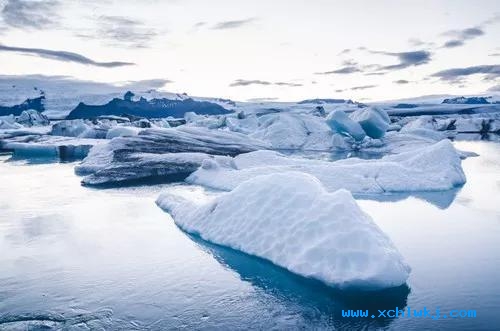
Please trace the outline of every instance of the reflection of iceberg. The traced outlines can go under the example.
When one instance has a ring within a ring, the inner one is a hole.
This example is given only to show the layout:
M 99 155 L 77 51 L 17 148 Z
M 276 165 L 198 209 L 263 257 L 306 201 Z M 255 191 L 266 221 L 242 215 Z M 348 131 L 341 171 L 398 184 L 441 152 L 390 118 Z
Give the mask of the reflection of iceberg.
M 320 282 L 295 275 L 282 268 L 278 267 L 267 261 L 229 248 L 213 244 L 204 240 L 198 236 L 187 235 L 202 249 L 210 254 L 221 264 L 237 273 L 242 280 L 250 283 L 255 287 L 280 301 L 285 305 L 290 306 L 308 320 L 307 324 L 311 327 L 313 320 L 322 323 L 321 328 L 357 329 L 386 327 L 395 319 L 374 318 L 358 319 L 342 318 L 341 309 L 367 309 L 376 313 L 378 309 L 404 309 L 407 304 L 407 298 L 410 291 L 408 285 L 377 291 L 342 291 L 326 286 Z
M 356 199 L 371 200 L 382 202 L 395 202 L 406 199 L 410 197 L 414 197 L 418 199 L 423 200 L 430 203 L 434 205 L 440 209 L 446 209 L 452 204 L 461 188 L 455 188 L 450 190 L 442 191 L 416 192 L 386 193 L 387 194 L 364 194 L 354 195 Z

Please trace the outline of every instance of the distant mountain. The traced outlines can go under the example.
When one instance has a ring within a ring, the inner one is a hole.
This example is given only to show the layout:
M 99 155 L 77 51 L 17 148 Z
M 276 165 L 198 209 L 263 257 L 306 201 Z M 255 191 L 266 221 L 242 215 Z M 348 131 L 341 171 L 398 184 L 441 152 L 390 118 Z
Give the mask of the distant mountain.
M 26 99 L 23 103 L 17 105 L 11 106 L 0 106 L 0 116 L 4 116 L 12 114 L 15 116 L 19 116 L 23 111 L 31 109 L 41 112 L 45 110 L 44 106 L 45 96 L 41 96 L 36 98 L 30 98 Z
M 443 100 L 441 104 L 490 104 L 489 100 L 488 102 L 488 97 L 465 97 L 461 96 L 463 97 L 448 98 Z
M 106 104 L 102 105 L 88 105 L 84 103 L 80 103 L 76 108 L 69 113 L 66 119 L 90 118 L 94 118 L 105 115 L 115 115 L 117 116 L 128 115 L 147 118 L 164 118 L 169 116 L 176 117 L 183 117 L 186 112 L 194 112 L 198 114 L 206 114 L 210 115 L 227 114 L 232 112 L 217 104 L 206 101 L 197 101 L 191 98 L 181 99 L 156 98 L 149 100 L 141 97 L 138 101 L 133 101 L 133 93 L 127 92 L 123 99 L 115 98 Z

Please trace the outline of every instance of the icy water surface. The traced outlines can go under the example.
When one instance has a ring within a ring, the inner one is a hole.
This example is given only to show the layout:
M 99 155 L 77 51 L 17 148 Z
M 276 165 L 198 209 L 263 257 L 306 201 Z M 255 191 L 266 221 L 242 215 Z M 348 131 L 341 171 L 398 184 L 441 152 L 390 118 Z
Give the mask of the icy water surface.
M 362 207 L 393 240 L 413 269 L 407 286 L 376 293 L 341 292 L 291 274 L 264 261 L 190 237 L 176 227 L 169 216 L 156 207 L 154 200 L 166 185 L 100 190 L 81 187 L 73 171 L 74 164 L 26 164 L 21 161 L 0 163 L 0 330 L 91 329 L 217 329 L 228 330 L 251 329 L 342 329 L 351 330 L 380 328 L 402 330 L 496 330 L 500 324 L 500 174 L 500 144 L 482 142 L 456 143 L 459 148 L 476 151 L 482 156 L 462 162 L 469 182 L 460 190 L 414 196 L 399 195 L 360 201 Z M 478 317 L 461 319 L 401 318 L 350 319 L 341 317 L 341 309 L 368 309 L 378 315 L 377 310 L 395 309 L 429 309 L 434 316 L 437 306 L 444 313 L 453 310 L 476 310 Z

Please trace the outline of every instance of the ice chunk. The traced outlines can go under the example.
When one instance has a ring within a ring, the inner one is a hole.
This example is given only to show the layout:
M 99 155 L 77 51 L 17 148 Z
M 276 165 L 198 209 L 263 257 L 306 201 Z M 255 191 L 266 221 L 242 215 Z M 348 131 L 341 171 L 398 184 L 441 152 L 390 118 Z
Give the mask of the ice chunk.
M 87 176 L 82 182 L 89 185 L 99 185 L 138 180 L 156 177 L 168 177 L 180 181 L 200 166 L 203 160 L 210 157 L 209 155 L 234 155 L 266 148 L 266 144 L 242 134 L 216 130 L 210 130 L 198 127 L 183 127 L 163 129 L 144 129 L 137 136 L 119 137 L 109 140 L 107 144 L 93 148 L 81 164 L 75 167 L 76 174 Z
M 56 123 L 52 127 L 51 134 L 55 136 L 61 136 L 78 137 L 86 131 L 91 129 L 91 126 L 87 124 L 84 120 L 78 119 L 73 120 L 66 120 Z
M 364 108 L 357 110 L 351 114 L 351 120 L 352 119 L 360 124 L 362 128 L 369 137 L 376 139 L 382 138 L 386 132 L 389 127 L 390 119 L 386 112 L 382 108 L 370 107 L 368 108 Z
M 226 161 L 218 167 L 212 167 L 208 169 L 200 168 L 186 179 L 187 182 L 222 190 L 232 190 L 243 182 L 260 175 L 275 174 L 290 171 L 300 171 L 313 175 L 321 181 L 328 191 L 333 191 L 343 188 L 357 194 L 392 192 L 406 192 L 447 190 L 465 183 L 465 176 L 462 169 L 460 155 L 455 149 L 449 140 L 443 140 L 432 145 L 394 155 L 389 155 L 380 159 L 368 160 L 353 158 L 333 162 L 286 157 L 274 151 L 259 151 L 240 155 L 234 158 L 232 163 Z
M 277 113 L 279 114 L 269 114 L 259 117 L 259 127 L 250 136 L 270 143 L 274 149 L 303 150 L 325 151 L 334 148 L 339 143 L 344 147 L 345 141 L 334 140 L 332 132 L 325 123 L 323 119 L 318 117 L 300 114 Z
M 6 130 L 10 130 L 22 128 L 23 126 L 20 124 L 16 122 L 16 119 L 14 115 L 8 115 L 6 116 L 0 116 L 0 129 Z
M 264 176 L 260 176 L 243 183 L 230 192 L 201 203 L 189 201 L 182 197 L 171 193 L 163 193 L 156 202 L 160 207 L 171 214 L 177 225 L 187 232 L 198 235 L 208 241 L 233 248 L 265 259 L 294 273 L 319 280 L 329 285 L 343 289 L 348 288 L 378 289 L 398 286 L 405 283 L 411 270 L 391 241 L 369 217 L 358 206 L 350 193 L 344 190 L 328 193 L 317 179 L 308 174 L 296 172 L 287 172 Z
M 9 141 L 9 140 L 1 142 L 0 147 L 8 150 L 12 150 L 14 156 L 24 158 L 57 158 L 64 160 L 82 159 L 87 156 L 90 149 L 94 146 L 100 144 L 104 140 L 94 139 L 76 139 L 71 137 L 49 136 L 41 136 L 31 141 L 26 142 L 18 141 Z
M 23 125 L 28 127 L 35 126 L 44 126 L 49 124 L 50 122 L 48 118 L 43 114 L 35 110 L 31 109 L 30 110 L 26 110 L 21 113 L 16 119 L 16 122 Z
M 141 131 L 139 128 L 128 126 L 116 126 L 116 127 L 109 129 L 107 133 L 106 134 L 106 139 L 111 139 L 117 137 L 135 136 L 136 135 Z
M 326 123 L 329 125 L 333 132 L 349 135 L 357 141 L 361 141 L 365 138 L 366 134 L 360 124 L 350 118 L 344 111 L 340 110 L 334 110 L 327 116 Z

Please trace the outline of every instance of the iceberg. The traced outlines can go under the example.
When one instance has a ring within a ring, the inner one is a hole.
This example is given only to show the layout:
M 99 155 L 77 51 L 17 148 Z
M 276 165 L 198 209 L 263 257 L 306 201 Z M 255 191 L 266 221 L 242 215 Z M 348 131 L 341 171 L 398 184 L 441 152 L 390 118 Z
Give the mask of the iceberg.
M 376 139 L 382 138 L 385 134 L 389 127 L 390 123 L 390 119 L 386 112 L 383 109 L 374 107 L 370 107 L 357 110 L 350 115 L 351 119 L 359 123 L 362 128 L 365 132 L 367 136 Z
M 31 159 L 29 158 L 57 158 L 63 160 L 83 159 L 88 154 L 90 149 L 94 146 L 100 144 L 104 140 L 94 139 L 76 139 L 72 137 L 40 136 L 37 139 L 25 141 L 7 140 L 0 141 L 0 148 L 3 149 L 12 151 L 15 157 Z
M 210 155 L 229 155 L 233 156 L 243 153 L 264 149 L 269 146 L 263 142 L 238 133 L 216 130 L 210 130 L 200 127 L 189 127 L 183 126 L 178 128 L 152 129 L 144 129 L 135 136 L 119 137 L 108 140 L 106 144 L 93 148 L 81 164 L 75 167 L 75 173 L 84 177 L 82 183 L 86 185 L 109 185 L 123 182 L 162 177 L 178 180 L 182 180 L 199 167 L 204 159 L 210 158 Z
M 16 122 L 24 126 L 30 127 L 33 126 L 44 126 L 49 124 L 50 122 L 48 118 L 43 114 L 34 109 L 30 109 L 30 110 L 21 111 L 23 112 L 16 118 Z
M 330 194 L 314 176 L 298 172 L 284 172 L 266 176 L 258 176 L 240 184 L 231 192 L 214 197 L 192 201 L 174 193 L 163 192 L 157 200 L 157 205 L 170 214 L 178 226 L 186 232 L 197 235 L 205 240 L 232 248 L 267 260 L 294 273 L 321 281 L 328 285 L 342 289 L 379 289 L 399 286 L 405 283 L 411 270 L 391 241 L 380 229 L 367 214 L 360 209 L 350 193 L 343 189 Z
M 449 140 L 445 139 L 437 143 L 394 155 L 387 155 L 380 159 L 367 160 L 355 158 L 345 159 L 333 162 L 287 157 L 275 151 L 260 151 L 239 155 L 234 158 L 216 159 L 205 160 L 200 168 L 186 178 L 187 183 L 202 185 L 210 188 L 229 191 L 235 188 L 245 181 L 261 175 L 277 174 L 289 171 L 300 171 L 314 176 L 320 180 L 328 191 L 332 192 L 341 189 L 346 189 L 355 194 L 369 194 L 391 192 L 406 192 L 447 190 L 464 184 L 466 179 L 461 166 L 461 156 Z
M 336 147 L 346 147 L 343 139 L 334 140 L 334 134 L 325 123 L 323 119 L 315 116 L 301 114 L 279 113 L 277 114 L 269 114 L 259 117 L 259 123 L 258 127 L 250 136 L 270 143 L 273 149 L 292 150 L 326 151 Z M 244 122 L 244 119 L 239 122 Z
M 334 110 L 326 117 L 326 122 L 333 132 L 335 132 L 347 135 L 353 138 L 357 141 L 361 141 L 365 138 L 366 134 L 361 125 L 357 122 L 350 118 L 344 111 L 340 110 Z

